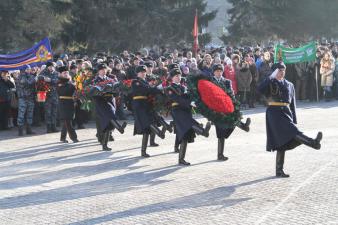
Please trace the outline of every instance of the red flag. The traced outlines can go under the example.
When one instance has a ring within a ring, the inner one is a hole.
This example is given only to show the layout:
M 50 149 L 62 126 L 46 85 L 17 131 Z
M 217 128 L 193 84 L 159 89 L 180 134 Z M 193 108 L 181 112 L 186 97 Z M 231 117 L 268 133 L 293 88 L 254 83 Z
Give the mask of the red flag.
M 197 10 L 196 8 L 196 12 L 194 20 L 193 35 L 194 38 L 193 51 L 195 55 L 196 56 L 199 45 L 198 40 L 198 23 Z

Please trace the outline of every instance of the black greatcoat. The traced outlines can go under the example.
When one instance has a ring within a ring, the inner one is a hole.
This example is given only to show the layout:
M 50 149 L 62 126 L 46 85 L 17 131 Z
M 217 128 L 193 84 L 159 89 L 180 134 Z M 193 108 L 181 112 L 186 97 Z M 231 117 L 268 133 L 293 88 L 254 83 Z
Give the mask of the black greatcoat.
M 98 118 L 100 126 L 99 125 L 100 132 L 103 132 L 107 130 L 112 130 L 113 128 L 111 125 L 110 121 L 112 120 L 116 120 L 115 112 L 116 108 L 115 106 L 114 97 L 111 93 L 107 93 L 102 96 L 93 96 L 93 99 L 95 107 L 96 117 Z M 94 84 L 101 82 L 103 82 L 111 79 L 106 76 L 102 78 L 98 76 L 94 79 Z
M 140 78 L 137 78 L 132 81 L 132 93 L 131 93 L 133 98 L 132 103 L 132 107 L 134 118 L 134 135 L 148 133 L 150 133 L 150 125 L 155 122 L 154 114 L 151 103 L 148 101 L 147 97 L 150 95 L 155 95 L 163 93 L 158 89 L 156 87 L 152 87 L 144 80 Z M 134 97 L 141 97 L 139 96 L 145 97 L 147 98 L 139 99 L 134 99 Z
M 189 97 L 185 90 L 185 87 L 180 84 L 173 83 L 172 85 L 168 87 L 168 96 L 172 103 L 172 107 L 171 114 L 173 118 L 175 125 L 175 131 L 180 144 L 182 140 L 186 140 L 189 142 L 193 142 L 195 137 L 195 133 L 192 128 L 194 124 L 198 125 L 197 121 L 193 119 L 191 109 L 191 102 Z
M 258 90 L 268 98 L 269 102 L 280 102 L 289 103 L 289 106 L 268 106 L 266 113 L 267 148 L 266 146 L 266 151 L 283 150 L 281 151 L 293 149 L 301 144 L 294 140 L 295 136 L 301 133 L 296 126 L 297 120 L 296 115 L 296 111 L 295 92 L 294 85 L 290 82 L 286 80 L 279 81 L 273 78 L 268 77 L 259 84 Z
M 60 120 L 73 120 L 75 111 L 74 100 L 72 99 L 62 99 L 61 95 L 62 96 L 70 97 L 74 97 L 73 96 L 75 92 L 75 87 L 67 78 L 67 80 L 60 78 L 59 79 L 59 83 L 57 87 L 57 90 L 59 98 L 60 98 L 58 102 L 59 106 L 59 114 Z
M 225 128 L 221 127 L 216 124 L 215 125 L 217 138 L 225 138 L 225 139 L 229 138 L 233 131 L 234 131 L 235 127 L 233 125 L 229 125 L 229 128 Z M 227 88 L 232 90 L 233 92 L 231 81 L 232 80 L 226 79 L 224 77 L 220 77 L 219 81 L 215 76 L 213 76 L 212 80 L 218 83 L 221 83 Z

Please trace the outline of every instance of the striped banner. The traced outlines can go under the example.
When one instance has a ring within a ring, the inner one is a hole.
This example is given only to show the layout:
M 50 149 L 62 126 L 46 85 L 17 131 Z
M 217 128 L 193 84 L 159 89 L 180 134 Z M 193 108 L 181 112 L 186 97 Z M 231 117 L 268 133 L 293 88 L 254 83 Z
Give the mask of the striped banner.
M 0 55 L 0 71 L 7 70 L 7 71 L 14 70 L 19 70 L 24 69 L 29 65 L 32 67 L 42 65 L 49 61 L 53 60 L 53 54 L 52 54 L 50 42 L 48 38 L 44 38 L 43 40 L 29 49 L 15 54 L 7 55 Z

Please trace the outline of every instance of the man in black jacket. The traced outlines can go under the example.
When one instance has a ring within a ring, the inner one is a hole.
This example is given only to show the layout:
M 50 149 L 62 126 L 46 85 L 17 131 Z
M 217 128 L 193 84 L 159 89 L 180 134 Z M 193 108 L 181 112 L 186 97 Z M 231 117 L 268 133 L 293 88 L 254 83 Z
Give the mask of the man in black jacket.
M 9 71 L 3 71 L 1 72 L 0 83 L 0 130 L 5 130 L 9 129 L 8 126 L 8 121 L 10 106 L 10 89 L 15 87 L 14 83 L 10 81 L 10 76 L 8 72 Z

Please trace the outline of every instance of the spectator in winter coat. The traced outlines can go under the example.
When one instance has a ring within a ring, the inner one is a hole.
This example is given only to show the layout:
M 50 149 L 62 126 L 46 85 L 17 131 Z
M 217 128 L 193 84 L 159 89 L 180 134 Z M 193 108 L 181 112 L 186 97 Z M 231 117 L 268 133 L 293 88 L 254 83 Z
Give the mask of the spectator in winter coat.
M 233 65 L 233 61 L 231 60 L 229 60 L 226 62 L 227 64 L 224 69 L 224 77 L 227 79 L 231 80 L 233 89 L 234 90 L 234 94 L 236 95 L 238 91 L 237 86 L 237 82 L 236 78 L 235 69 Z M 237 59 L 234 61 L 238 62 L 239 61 L 239 57 L 237 54 Z
M 250 85 L 252 81 L 252 75 L 249 68 L 249 64 L 248 63 L 244 61 L 245 62 L 241 62 L 238 67 L 238 70 L 236 70 L 236 76 L 238 91 L 239 100 L 243 105 L 248 103 L 248 95 L 250 91 Z
M 320 69 L 321 81 L 321 85 L 323 89 L 324 93 L 324 98 L 325 96 L 326 101 L 329 101 L 331 99 L 331 95 L 333 83 L 333 75 L 335 68 L 335 60 L 332 55 L 328 52 L 326 52 L 320 63 Z
M 8 125 L 8 121 L 10 110 L 10 90 L 15 87 L 14 83 L 11 80 L 8 71 L 3 71 L 1 72 L 0 83 L 0 130 L 4 130 L 9 129 Z

